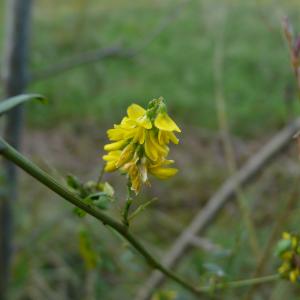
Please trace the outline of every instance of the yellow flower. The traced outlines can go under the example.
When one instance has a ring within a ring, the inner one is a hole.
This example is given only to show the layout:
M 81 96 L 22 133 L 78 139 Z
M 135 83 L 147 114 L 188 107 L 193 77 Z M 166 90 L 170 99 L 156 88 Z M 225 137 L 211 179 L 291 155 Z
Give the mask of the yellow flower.
M 289 273 L 289 278 L 292 283 L 295 283 L 298 279 L 300 274 L 299 269 L 296 269 L 292 271 Z
M 131 183 L 131 189 L 138 193 L 142 185 L 149 182 L 148 175 L 149 173 L 160 179 L 166 179 L 176 174 L 178 170 L 174 168 L 165 167 L 174 162 L 167 159 L 169 151 L 168 144 L 171 142 L 177 145 L 179 140 L 172 131 L 181 131 L 174 121 L 167 115 L 163 98 L 151 100 L 147 109 L 135 104 L 130 105 L 127 110 L 127 115 L 121 120 L 120 124 L 115 124 L 113 128 L 107 131 L 108 138 L 112 142 L 104 146 L 104 150 L 109 152 L 102 157 L 106 162 L 105 171 L 110 172 L 119 169 L 127 174 Z
M 300 281 L 300 254 L 299 250 L 300 244 L 300 236 L 297 234 L 293 234 L 284 232 L 282 236 L 282 240 L 278 242 L 277 250 L 278 254 L 282 261 L 281 265 L 278 269 L 279 274 L 285 278 L 289 279 L 293 283 Z
M 173 132 L 169 131 L 159 130 L 158 135 L 158 140 L 159 144 L 163 145 L 165 144 L 169 144 L 170 140 L 171 141 L 175 144 L 178 144 L 179 142 L 178 138 L 176 136 Z
M 132 162 L 130 162 L 122 169 L 127 172 L 131 182 L 131 189 L 137 193 L 139 192 L 142 184 L 141 175 L 139 171 L 139 169 L 136 163 Z
M 291 238 L 291 234 L 287 232 L 283 232 L 282 234 L 282 238 L 286 240 L 290 240 Z
M 157 158 L 165 157 L 167 156 L 169 149 L 166 145 L 163 146 L 159 144 L 154 132 L 153 131 L 149 131 L 148 130 L 147 135 L 145 142 L 145 147 L 144 145 L 146 155 L 153 161 L 157 161 L 159 159 Z
M 122 151 L 117 162 L 116 163 L 116 167 L 119 168 L 125 164 L 126 163 L 130 161 L 133 157 L 136 149 L 134 144 L 131 143 L 127 145 Z
M 278 272 L 281 274 L 284 274 L 289 271 L 290 267 L 290 264 L 286 262 L 285 262 L 278 268 Z
M 170 177 L 174 176 L 178 171 L 178 169 L 174 168 L 166 168 L 167 165 L 174 163 L 174 161 L 172 160 L 164 160 L 160 162 L 161 163 L 150 165 L 149 168 L 149 172 L 156 177 L 160 179 L 167 179 Z
M 136 104 L 133 104 L 128 107 L 127 112 L 129 120 L 132 121 L 136 122 L 137 125 L 141 126 L 146 129 L 150 129 L 152 128 L 152 124 L 146 114 L 146 110 L 140 106 Z
M 168 131 L 174 131 L 181 132 L 180 128 L 177 125 L 168 115 L 166 112 L 159 112 L 157 116 L 154 123 L 157 128 L 161 130 Z
M 127 143 L 127 141 L 125 140 L 122 140 L 115 142 L 108 144 L 107 143 L 104 147 L 104 150 L 108 151 L 112 151 L 122 149 Z
M 103 156 L 103 158 L 106 162 L 107 161 L 105 168 L 105 171 L 108 172 L 116 171 L 117 167 L 116 165 L 120 157 L 121 153 L 121 151 L 119 150 L 116 151 L 112 151 L 108 153 L 109 154 Z

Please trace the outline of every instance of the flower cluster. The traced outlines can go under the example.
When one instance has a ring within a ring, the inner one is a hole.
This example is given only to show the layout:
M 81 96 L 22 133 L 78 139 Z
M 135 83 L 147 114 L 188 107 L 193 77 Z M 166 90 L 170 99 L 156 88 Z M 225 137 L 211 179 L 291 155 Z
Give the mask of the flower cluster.
M 106 161 L 105 172 L 111 172 L 118 169 L 127 174 L 131 185 L 131 189 L 137 193 L 139 192 L 143 183 L 148 183 L 148 175 L 149 173 L 160 179 L 165 179 L 177 174 L 177 168 L 167 167 L 175 161 L 167 159 L 169 151 L 168 144 L 171 142 L 177 145 L 179 141 L 173 132 L 182 132 L 174 121 L 169 116 L 166 110 L 166 106 L 162 97 L 149 102 L 147 110 L 136 104 L 130 105 L 127 110 L 127 115 L 122 120 L 120 124 L 114 125 L 114 128 L 107 131 L 108 138 L 112 143 L 105 145 L 103 149 L 109 152 L 102 157 Z
M 282 240 L 280 240 L 278 244 L 277 249 L 278 254 L 282 261 L 282 263 L 278 270 L 279 274 L 281 274 L 284 278 L 288 278 L 291 282 L 295 283 L 296 282 L 300 282 L 300 235 L 284 232 L 282 236 Z

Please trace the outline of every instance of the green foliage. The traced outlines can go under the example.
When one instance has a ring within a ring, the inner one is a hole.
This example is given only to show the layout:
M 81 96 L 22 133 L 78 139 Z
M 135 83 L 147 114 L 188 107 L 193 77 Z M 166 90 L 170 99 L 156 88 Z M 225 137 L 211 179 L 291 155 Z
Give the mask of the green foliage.
M 290 113 L 295 109 L 295 93 L 293 87 L 293 79 L 288 61 L 286 48 L 281 35 L 281 25 L 277 16 L 278 10 L 296 17 L 300 13 L 299 6 L 292 2 L 267 0 L 262 3 L 255 1 L 195 1 L 191 0 L 182 10 L 178 16 L 140 55 L 130 60 L 113 59 L 81 67 L 32 85 L 34 89 L 48 95 L 54 101 L 50 108 L 34 107 L 30 112 L 31 124 L 50 127 L 66 119 L 81 123 L 83 118 L 102 126 L 120 118 L 120 112 L 132 102 L 164 95 L 171 112 L 176 114 L 180 124 L 190 124 L 212 129 L 217 129 L 215 110 L 214 56 L 220 29 L 224 30 L 224 86 L 231 126 L 236 134 L 255 135 L 279 126 L 286 121 Z M 35 30 L 33 41 L 32 69 L 37 70 L 46 68 L 77 53 L 108 46 L 121 41 L 124 47 L 133 48 L 138 47 L 143 41 L 178 4 L 173 1 L 158 2 L 146 0 L 134 2 L 130 1 L 91 1 L 82 4 L 85 10 L 81 14 L 82 6 L 71 6 L 65 1 L 55 0 L 49 5 L 42 1 L 36 3 Z M 54 8 L 58 6 L 63 7 L 58 11 Z
M 279 241 L 276 247 L 275 252 L 276 255 L 279 256 L 283 253 L 290 249 L 292 243 L 291 240 L 285 240 L 283 239 Z
M 262 135 L 282 125 L 290 115 L 297 114 L 292 74 L 289 67 L 286 48 L 281 36 L 281 30 L 277 15 L 278 11 L 291 15 L 296 21 L 300 13 L 297 1 L 201 1 L 192 0 L 174 22 L 137 57 L 132 60 L 110 60 L 82 67 L 44 81 L 33 83 L 29 88 L 50 96 L 52 106 L 32 106 L 29 113 L 31 127 L 47 126 L 56 128 L 58 124 L 97 123 L 97 137 L 106 124 L 119 118 L 122 110 L 132 101 L 164 95 L 172 112 L 185 124 L 217 129 L 217 123 L 215 115 L 213 62 L 216 40 L 220 26 L 224 27 L 224 86 L 231 126 L 235 133 L 257 136 Z M 32 71 L 42 69 L 76 53 L 108 46 L 122 39 L 125 46 L 134 47 L 164 18 L 175 5 L 174 1 L 92 1 L 78 0 L 71 5 L 66 1 L 36 1 L 32 53 L 31 57 Z M 11 298 L 21 299 L 40 294 L 55 298 L 64 285 L 73 295 L 72 299 L 82 299 L 78 289 L 84 282 L 72 237 L 78 218 L 70 218 L 59 223 L 59 228 L 49 226 L 51 241 L 40 241 L 29 260 L 22 251 L 15 263 L 13 286 L 22 296 Z M 181 149 L 188 150 L 201 145 L 201 153 L 193 154 L 191 166 L 184 173 L 185 179 L 180 178 L 167 186 L 169 190 L 160 189 L 163 195 L 158 210 L 165 211 L 180 225 L 189 223 L 195 206 L 200 207 L 218 187 L 227 173 L 221 165 L 219 153 L 206 157 L 199 137 L 196 133 L 190 138 L 194 141 Z M 211 278 L 207 262 L 213 262 L 220 268 L 231 278 L 244 278 L 253 273 L 254 257 L 250 255 L 247 236 L 237 223 L 237 212 L 233 205 L 226 208 L 218 220 L 206 234 L 209 239 L 229 249 L 230 255 L 219 256 L 195 248 L 180 266 L 182 274 L 193 281 Z M 104 270 L 97 268 L 96 298 L 113 299 L 132 299 L 138 287 L 150 273 L 127 248 L 119 246 L 114 239 L 96 224 L 92 224 L 96 243 L 105 249 Z M 254 190 L 246 190 L 253 203 L 260 244 L 264 246 L 276 216 L 275 208 L 291 192 L 291 186 L 275 180 L 280 176 L 290 181 L 293 170 L 284 172 L 282 165 L 287 162 L 279 160 L 273 168 L 265 173 L 261 184 L 257 183 Z M 33 190 L 25 179 L 25 191 L 18 206 L 18 241 L 34 234 L 36 228 L 55 217 L 62 208 L 43 190 Z M 155 245 L 153 252 L 168 248 L 180 231 L 162 230 L 164 222 L 157 222 L 155 211 L 150 211 L 137 219 L 134 229 L 146 241 Z M 274 299 L 298 299 L 299 290 L 293 290 L 284 283 L 274 288 Z M 89 264 L 93 265 L 93 242 L 90 237 L 82 237 L 83 251 Z M 221 299 L 240 299 L 244 293 L 223 291 Z M 297 205 L 289 221 L 295 228 L 299 222 L 299 208 Z M 73 178 L 69 180 L 69 187 L 77 191 L 83 187 L 81 182 Z M 204 139 L 210 149 L 216 149 L 217 141 Z M 94 201 L 88 195 L 86 199 L 93 206 L 101 197 L 96 193 Z M 221 11 L 225 19 L 224 26 L 220 25 L 218 15 Z M 85 176 L 89 167 L 82 163 L 81 176 Z M 183 291 L 179 290 L 180 299 L 192 299 Z M 53 266 L 50 271 L 41 267 L 46 262 Z M 267 271 L 274 271 L 275 266 L 270 261 Z M 106 196 L 103 207 L 110 203 L 110 198 Z M 251 149 L 258 149 L 255 141 Z M 186 165 L 190 162 L 187 158 L 182 164 Z M 69 271 L 62 275 L 61 269 Z M 80 160 L 87 154 L 81 154 Z
M 81 198 L 82 198 L 85 203 L 91 205 L 98 207 L 100 209 L 104 210 L 108 209 L 110 205 L 114 200 L 114 190 L 112 186 L 107 182 L 102 183 L 100 182 L 89 181 L 85 183 L 81 183 L 79 179 L 76 176 L 68 174 L 66 178 L 66 182 L 69 187 Z M 81 217 L 85 217 L 86 213 L 78 207 L 74 208 L 74 213 Z

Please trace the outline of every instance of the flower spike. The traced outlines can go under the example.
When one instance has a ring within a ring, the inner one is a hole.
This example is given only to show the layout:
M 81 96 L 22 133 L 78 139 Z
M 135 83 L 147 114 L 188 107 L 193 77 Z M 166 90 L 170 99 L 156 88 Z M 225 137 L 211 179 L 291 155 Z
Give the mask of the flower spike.
M 173 131 L 182 132 L 177 125 L 168 115 L 166 111 L 166 106 L 162 97 L 149 102 L 147 110 L 137 104 L 130 105 L 127 110 L 127 115 L 122 120 L 120 124 L 116 124 L 113 129 L 110 129 L 106 132 L 111 143 L 104 146 L 104 150 L 109 152 L 102 157 L 106 162 L 105 171 L 108 172 L 119 170 L 126 173 L 131 183 L 131 189 L 137 193 L 140 191 L 142 184 L 149 183 L 148 173 L 160 179 L 166 179 L 176 174 L 178 170 L 174 168 L 165 167 L 174 161 L 167 159 L 169 151 L 168 145 L 170 141 L 175 144 L 180 143 Z

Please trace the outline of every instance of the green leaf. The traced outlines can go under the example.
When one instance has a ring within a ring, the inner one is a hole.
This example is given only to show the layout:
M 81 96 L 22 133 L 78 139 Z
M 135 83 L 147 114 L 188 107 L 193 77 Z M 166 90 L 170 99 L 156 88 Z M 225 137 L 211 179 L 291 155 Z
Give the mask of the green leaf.
M 158 199 L 156 198 L 154 198 L 150 200 L 143 204 L 139 206 L 138 207 L 129 217 L 130 222 L 133 218 L 134 218 L 139 214 L 144 211 L 147 207 L 155 201 Z
M 100 199 L 101 196 L 105 196 L 107 194 L 104 192 L 95 192 L 97 193 L 93 193 L 87 196 L 84 200 L 85 201 L 92 200 L 90 201 L 95 201 L 99 199 Z
M 114 195 L 114 190 L 112 186 L 107 182 L 105 182 L 103 186 L 103 190 L 108 196 L 113 197 Z
M 76 176 L 71 175 L 67 175 L 66 181 L 68 186 L 76 190 L 80 188 L 79 187 L 81 186 L 81 184 L 79 180 Z
M 290 250 L 290 249 L 292 245 L 292 244 L 291 240 L 287 240 L 283 239 L 279 241 L 275 249 L 275 253 L 278 257 L 279 256 L 286 251 Z
M 109 206 L 114 200 L 115 199 L 110 196 L 106 194 L 102 195 L 98 199 L 93 202 L 95 206 L 96 206 L 101 209 L 108 209 Z
M 20 95 L 6 99 L 0 102 L 0 115 L 4 114 L 5 113 L 19 105 L 25 102 L 32 100 L 38 100 L 42 102 L 43 103 L 47 103 L 47 101 L 45 97 L 41 95 L 37 94 L 22 94 L 24 95 Z

